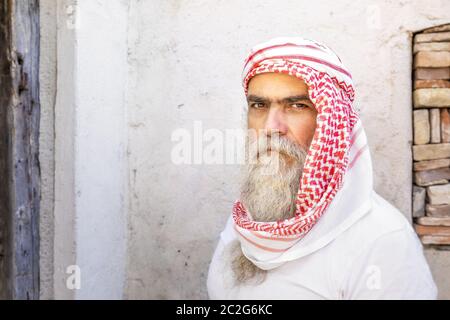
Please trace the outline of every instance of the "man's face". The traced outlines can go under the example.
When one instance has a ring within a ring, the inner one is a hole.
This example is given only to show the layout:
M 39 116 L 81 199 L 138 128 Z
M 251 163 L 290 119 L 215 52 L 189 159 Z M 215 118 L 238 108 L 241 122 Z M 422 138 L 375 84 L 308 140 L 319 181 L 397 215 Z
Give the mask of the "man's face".
M 273 133 L 278 133 L 281 137 L 285 137 L 301 146 L 303 149 L 308 150 L 315 133 L 317 112 L 313 104 L 309 99 L 308 92 L 308 88 L 304 81 L 295 77 L 289 75 L 277 73 L 264 73 L 254 77 L 249 82 L 247 99 L 249 108 L 248 111 L 248 128 L 256 130 L 257 135 L 263 133 L 269 136 Z
M 245 168 L 241 190 L 241 201 L 247 210 L 255 221 L 276 221 L 292 217 L 295 212 L 295 200 L 298 190 L 308 149 L 314 135 L 317 113 L 312 102 L 308 98 L 307 86 L 302 80 L 283 74 L 268 73 L 255 76 L 249 83 L 248 97 L 249 108 L 248 117 L 249 135 L 247 148 L 248 164 Z
M 248 118 L 249 137 L 246 144 L 248 161 L 244 171 L 240 198 L 242 203 L 254 221 L 260 221 L 269 222 L 292 218 L 296 212 L 295 200 L 299 187 L 307 153 L 315 131 L 317 112 L 313 104 L 308 98 L 308 88 L 304 81 L 288 75 L 272 73 L 256 75 L 249 83 L 247 100 L 249 105 Z M 243 255 L 241 250 L 235 250 L 230 251 L 238 254 L 233 260 L 233 269 L 239 282 L 252 277 L 260 271 Z

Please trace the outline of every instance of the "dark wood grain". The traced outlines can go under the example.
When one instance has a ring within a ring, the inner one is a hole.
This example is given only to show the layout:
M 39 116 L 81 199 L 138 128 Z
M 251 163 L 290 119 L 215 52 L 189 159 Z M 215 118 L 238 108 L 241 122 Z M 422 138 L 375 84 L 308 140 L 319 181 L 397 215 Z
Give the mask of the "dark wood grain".
M 39 222 L 40 174 L 38 157 L 39 143 L 38 145 L 40 115 L 39 92 L 39 0 L 0 0 L 0 166 L 0 176 L 3 180 L 0 184 L 0 239 L 4 253 L 1 257 L 0 274 L 2 285 L 0 285 L 0 297 L 18 299 L 39 299 Z

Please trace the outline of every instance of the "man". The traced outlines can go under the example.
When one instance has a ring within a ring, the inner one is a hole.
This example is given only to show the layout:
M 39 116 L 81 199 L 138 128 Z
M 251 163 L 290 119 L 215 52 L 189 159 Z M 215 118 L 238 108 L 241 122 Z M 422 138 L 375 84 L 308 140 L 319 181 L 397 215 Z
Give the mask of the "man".
M 373 190 L 371 159 L 366 137 L 361 121 L 353 108 L 354 88 L 351 75 L 333 51 L 322 44 L 301 38 L 277 38 L 254 47 L 246 60 L 243 75 L 243 83 L 248 103 L 248 129 L 256 134 L 249 134 L 247 163 L 243 177 L 240 200 L 233 206 L 233 211 L 223 232 L 210 266 L 207 284 L 210 299 L 436 299 L 437 290 L 424 256 L 421 243 L 410 225 L 401 213 Z

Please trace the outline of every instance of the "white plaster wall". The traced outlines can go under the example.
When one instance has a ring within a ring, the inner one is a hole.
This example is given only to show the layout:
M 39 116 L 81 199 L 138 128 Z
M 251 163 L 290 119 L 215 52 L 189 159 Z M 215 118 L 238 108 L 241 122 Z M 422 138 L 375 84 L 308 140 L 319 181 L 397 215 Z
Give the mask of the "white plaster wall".
M 77 298 L 84 299 L 88 298 L 117 299 L 122 298 L 125 275 L 126 225 L 126 202 L 127 198 L 126 179 L 127 175 L 126 152 L 126 126 L 127 49 L 128 1 L 93 0 L 78 0 L 78 24 L 77 77 L 76 84 L 78 88 L 77 100 L 76 147 L 76 170 L 77 221 L 76 230 L 77 252 L 77 263 L 80 267 L 83 275 L 82 289 L 77 292 Z
M 53 212 L 54 198 L 54 112 L 56 89 L 56 4 L 54 0 L 40 0 L 41 39 L 40 44 L 41 48 L 40 55 L 40 91 L 41 113 L 40 138 L 39 142 L 40 146 L 40 152 L 39 156 L 41 176 L 40 230 L 40 299 L 49 299 L 53 298 L 53 256 L 54 220 Z
M 92 0 L 58 0 L 58 49 L 57 53 L 58 69 L 57 98 L 55 110 L 55 181 L 54 294 L 56 299 L 122 299 L 125 280 L 127 207 L 126 110 L 128 1 Z M 75 290 L 66 284 L 70 275 L 67 271 L 69 266 L 76 266 L 81 286 Z
M 130 68 L 129 99 L 129 192 L 130 196 L 128 262 L 126 298 L 206 298 L 205 284 L 207 268 L 219 234 L 237 196 L 238 171 L 234 166 L 175 166 L 170 160 L 172 130 L 182 127 L 192 130 L 194 120 L 202 120 L 204 127 L 239 128 L 242 119 L 243 93 L 240 86 L 240 75 L 243 59 L 252 45 L 275 36 L 302 36 L 322 41 L 333 48 L 352 72 L 357 88 L 356 106 L 360 111 L 368 136 L 374 163 L 376 190 L 409 217 L 411 206 L 411 32 L 450 21 L 450 2 L 445 0 L 361 1 L 296 1 L 292 0 L 264 1 L 140 1 L 132 0 L 129 31 Z M 441 273 L 448 269 L 449 251 L 437 255 L 433 250 L 429 255 L 435 271 Z M 449 286 L 441 289 L 441 297 L 450 297 Z
M 75 218 L 76 207 L 75 202 L 75 149 L 76 87 L 76 78 L 75 71 L 76 55 L 75 51 L 76 43 L 74 30 L 67 28 L 67 7 L 75 3 L 74 1 L 58 1 L 57 6 L 57 52 L 56 56 L 57 68 L 57 76 L 54 126 L 55 134 L 55 144 L 54 200 L 54 204 L 53 275 L 54 299 L 71 299 L 75 296 L 74 291 L 67 289 L 67 276 L 66 271 L 69 265 L 76 265 Z

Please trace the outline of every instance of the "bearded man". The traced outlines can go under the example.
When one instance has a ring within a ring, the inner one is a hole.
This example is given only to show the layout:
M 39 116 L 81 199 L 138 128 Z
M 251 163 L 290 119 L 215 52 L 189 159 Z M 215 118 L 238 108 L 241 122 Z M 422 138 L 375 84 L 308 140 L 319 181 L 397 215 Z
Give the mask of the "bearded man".
M 246 163 L 241 186 L 240 200 L 236 202 L 220 239 L 209 268 L 207 286 L 210 299 L 437 299 L 437 290 L 423 253 L 423 247 L 413 229 L 401 212 L 373 191 L 372 163 L 365 132 L 353 104 L 355 91 L 351 75 L 339 58 L 330 48 L 315 41 L 299 38 L 277 38 L 253 47 L 245 63 L 243 74 L 243 84 L 248 103 L 248 129 L 252 134 L 248 134 Z

